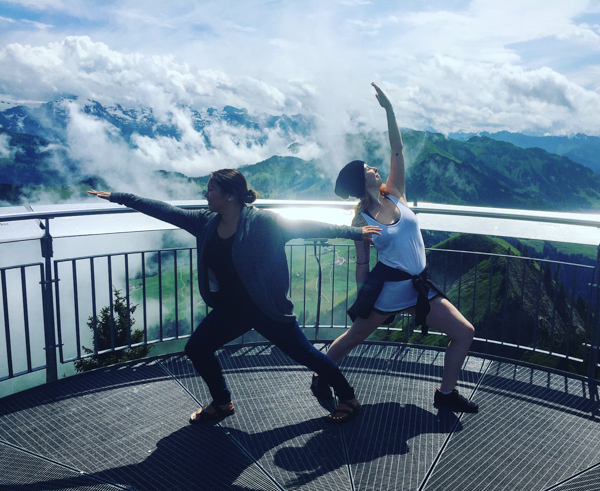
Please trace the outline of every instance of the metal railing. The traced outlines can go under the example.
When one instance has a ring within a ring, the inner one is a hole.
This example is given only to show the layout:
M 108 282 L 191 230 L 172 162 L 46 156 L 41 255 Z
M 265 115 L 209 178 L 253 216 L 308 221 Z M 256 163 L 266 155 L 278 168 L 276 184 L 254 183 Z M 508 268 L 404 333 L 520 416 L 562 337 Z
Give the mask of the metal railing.
M 43 220 L 41 243 L 42 261 L 0 268 L 0 382 L 45 369 L 47 381 L 57 380 L 59 364 L 79 363 L 81 368 L 85 361 L 118 354 L 168 341 L 187 338 L 208 310 L 197 290 L 196 249 L 191 247 L 144 250 L 53 259 L 53 238 L 50 232 L 51 219 L 133 212 L 125 208 L 101 208 L 92 210 L 62 210 L 58 212 L 34 212 L 0 216 L 0 221 Z M 554 364 L 557 368 L 575 371 L 594 381 L 598 378 L 598 358 L 600 339 L 599 256 L 594 264 L 577 264 L 523 256 L 510 249 L 504 253 L 434 247 L 427 250 L 432 277 L 476 328 L 475 350 L 537 363 Z M 286 245 L 290 275 L 290 295 L 295 305 L 299 323 L 312 340 L 325 339 L 322 328 L 348 328 L 346 312 L 355 295 L 354 268 L 354 246 L 348 242 L 316 240 Z M 396 323 L 376 333 L 375 337 L 391 341 L 427 343 L 440 334 L 434 332 L 425 340 L 407 316 L 399 316 Z M 598 227 L 598 220 L 583 218 L 576 222 L 578 226 Z M 482 211 L 470 214 L 463 211 L 454 215 L 481 217 Z M 562 217 L 555 223 L 574 224 Z M 513 213 L 501 212 L 503 221 Z M 487 212 L 486 219 L 494 218 L 494 212 Z M 273 201 L 261 205 L 274 208 Z M 200 209 L 204 204 L 185 206 Z

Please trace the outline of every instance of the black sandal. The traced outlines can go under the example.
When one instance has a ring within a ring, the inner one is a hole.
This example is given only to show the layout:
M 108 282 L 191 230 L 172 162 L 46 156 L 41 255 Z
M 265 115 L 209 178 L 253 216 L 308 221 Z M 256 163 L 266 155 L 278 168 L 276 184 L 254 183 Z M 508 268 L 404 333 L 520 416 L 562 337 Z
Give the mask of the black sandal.
M 213 401 L 207 406 L 196 411 L 190 415 L 190 424 L 193 424 L 221 419 L 231 415 L 235 413 L 235 408 L 233 407 L 230 409 L 224 409 L 217 405 Z M 206 409 L 210 406 L 215 412 L 207 412 Z
M 359 413 L 361 406 L 359 403 L 355 404 L 348 401 L 341 401 L 338 405 L 334 411 L 325 418 L 327 422 L 336 424 L 340 424 L 345 422 L 355 417 Z M 341 414 L 346 415 L 339 418 L 335 418 L 336 414 Z M 345 405 L 350 409 L 345 409 L 338 407 L 341 405 Z

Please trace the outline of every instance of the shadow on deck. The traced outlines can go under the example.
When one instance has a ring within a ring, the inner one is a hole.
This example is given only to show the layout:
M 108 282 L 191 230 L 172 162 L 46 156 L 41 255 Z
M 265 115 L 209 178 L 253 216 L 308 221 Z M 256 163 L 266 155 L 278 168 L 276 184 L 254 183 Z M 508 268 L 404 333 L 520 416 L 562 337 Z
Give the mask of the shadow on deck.
M 0 399 L 0 490 L 284 490 L 421 490 L 426 491 L 517 490 L 600 490 L 600 419 L 598 398 L 581 379 L 512 363 L 469 356 L 461 377 L 460 391 L 480 403 L 480 414 L 455 414 L 436 411 L 432 406 L 433 393 L 441 373 L 443 353 L 413 346 L 365 343 L 341 364 L 364 406 L 358 418 L 339 427 L 323 421 L 332 405 L 323 406 L 309 393 L 310 373 L 270 345 L 228 347 L 219 353 L 237 408 L 236 414 L 215 425 L 188 425 L 188 416 L 200 404 L 211 402 L 204 385 L 185 356 L 163 356 L 86 373 Z

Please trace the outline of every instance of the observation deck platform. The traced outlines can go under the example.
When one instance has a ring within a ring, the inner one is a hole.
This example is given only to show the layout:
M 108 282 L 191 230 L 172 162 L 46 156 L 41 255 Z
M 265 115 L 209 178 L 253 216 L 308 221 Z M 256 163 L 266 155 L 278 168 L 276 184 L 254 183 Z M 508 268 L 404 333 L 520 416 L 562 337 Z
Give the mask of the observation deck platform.
M 323 418 L 333 406 L 333 401 L 323 406 L 309 392 L 310 373 L 269 344 L 224 347 L 219 354 L 236 406 L 236 413 L 217 424 L 188 425 L 189 413 L 211 401 L 205 387 L 184 355 L 161 356 L 84 373 L 0 399 L 0 490 L 35 490 L 289 490 L 413 490 L 434 491 L 516 490 L 595 491 L 600 490 L 600 412 L 597 393 L 582 378 L 498 359 L 470 356 L 461 375 L 460 391 L 480 404 L 479 414 L 453 414 L 432 408 L 433 393 L 442 371 L 443 351 L 410 345 L 366 343 L 353 351 L 341 364 L 364 407 L 356 419 L 342 425 L 330 425 Z

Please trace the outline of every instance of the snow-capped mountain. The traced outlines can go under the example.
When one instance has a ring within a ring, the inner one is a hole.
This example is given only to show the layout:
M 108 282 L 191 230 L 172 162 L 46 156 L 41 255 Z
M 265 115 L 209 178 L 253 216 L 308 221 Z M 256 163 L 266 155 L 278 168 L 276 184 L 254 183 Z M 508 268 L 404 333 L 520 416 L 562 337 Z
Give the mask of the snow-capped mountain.
M 0 104 L 0 128 L 15 133 L 22 133 L 41 137 L 49 141 L 67 143 L 67 129 L 74 110 L 79 111 L 88 116 L 107 123 L 116 129 L 127 142 L 132 143 L 132 135 L 146 136 L 151 138 L 162 137 L 180 139 L 185 128 L 178 119 L 182 114 L 191 122 L 193 129 L 206 137 L 207 145 L 211 145 L 210 138 L 204 130 L 208 127 L 219 124 L 234 127 L 242 127 L 252 131 L 252 135 L 257 142 L 263 141 L 267 138 L 266 134 L 274 130 L 290 137 L 290 143 L 294 143 L 296 135 L 307 136 L 314 127 L 312 120 L 302 115 L 289 115 L 249 114 L 247 110 L 226 106 L 221 110 L 211 107 L 202 111 L 184 107 L 177 107 L 177 114 L 171 111 L 158 116 L 152 108 L 126 108 L 119 104 L 107 106 L 92 100 L 82 101 L 75 97 L 64 97 L 53 101 L 33 106 L 25 105 L 5 105 L 4 110 Z
M 35 200 L 39 191 L 30 187 L 43 185 L 47 188 L 63 189 L 101 180 L 114 188 L 125 182 L 132 184 L 137 192 L 149 191 L 152 186 L 158 186 L 157 197 L 166 187 L 148 176 L 159 170 L 190 176 L 206 175 L 215 168 L 234 167 L 255 163 L 275 155 L 297 154 L 303 142 L 311 141 L 310 135 L 314 128 L 313 120 L 302 115 L 273 115 L 261 113 L 250 114 L 247 110 L 226 106 L 222 109 L 211 107 L 201 110 L 173 105 L 166 110 L 147 108 L 128 108 L 120 104 L 104 105 L 94 100 L 81 100 L 76 97 L 63 97 L 54 101 L 38 104 L 0 104 L 0 201 Z

